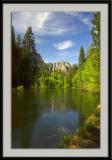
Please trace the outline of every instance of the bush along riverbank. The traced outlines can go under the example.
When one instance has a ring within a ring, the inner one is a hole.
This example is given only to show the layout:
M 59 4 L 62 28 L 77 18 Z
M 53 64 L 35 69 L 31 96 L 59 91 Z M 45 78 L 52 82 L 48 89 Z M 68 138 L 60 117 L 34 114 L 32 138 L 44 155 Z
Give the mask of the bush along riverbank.
M 70 136 L 63 136 L 59 145 L 62 148 L 69 148 L 73 149 L 78 148 L 99 148 L 100 146 L 100 105 L 98 105 L 98 106 L 95 113 L 89 116 L 85 122 L 83 127 L 79 128 L 76 132 L 76 133 Z

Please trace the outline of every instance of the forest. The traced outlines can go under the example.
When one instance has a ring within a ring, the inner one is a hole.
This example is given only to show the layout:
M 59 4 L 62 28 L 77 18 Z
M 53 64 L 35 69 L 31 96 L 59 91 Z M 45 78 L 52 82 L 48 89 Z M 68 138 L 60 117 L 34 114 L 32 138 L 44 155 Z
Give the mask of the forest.
M 45 63 L 41 56 L 41 55 L 36 49 L 35 35 L 34 34 L 31 26 L 28 27 L 26 33 L 23 35 L 16 34 L 15 31 L 14 27 L 12 25 L 12 87 L 15 88 L 19 87 L 26 88 L 75 88 L 83 90 L 93 91 L 98 92 L 100 89 L 100 13 L 98 12 L 96 13 L 95 13 L 91 22 L 91 31 L 92 41 L 88 49 L 87 53 L 86 54 L 83 47 L 83 43 L 81 47 L 80 45 L 79 56 L 79 63 L 77 64 L 71 65 L 66 73 L 64 72 L 49 70 L 50 65 L 49 63 Z
M 75 63 L 76 54 L 74 51 L 74 57 L 71 58 L 75 61 L 72 65 L 67 61 L 46 63 L 42 57 L 38 50 L 38 43 L 36 43 L 35 35 L 31 25 L 28 27 L 25 33 L 17 34 L 13 25 L 11 30 L 12 38 L 12 101 L 13 137 L 14 147 L 41 147 L 46 148 L 44 147 L 73 148 L 99 148 L 100 146 L 100 88 L 100 12 L 95 12 L 92 18 L 91 23 L 91 27 L 90 31 L 91 37 L 90 45 L 85 49 L 83 44 L 79 45 L 78 58 L 78 64 Z M 21 141 L 16 145 L 15 137 L 17 138 L 17 142 Z M 58 141 L 57 137 L 61 137 Z M 80 37 L 85 40 L 85 37 Z M 31 140 L 33 136 L 34 140 Z M 32 137 L 29 136 L 33 135 Z

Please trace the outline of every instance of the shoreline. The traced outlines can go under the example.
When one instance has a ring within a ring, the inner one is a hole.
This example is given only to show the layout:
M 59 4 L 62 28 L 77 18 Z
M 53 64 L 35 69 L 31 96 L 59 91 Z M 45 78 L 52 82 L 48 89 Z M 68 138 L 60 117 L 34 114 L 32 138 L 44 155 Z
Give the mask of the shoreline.
M 59 145 L 62 148 L 76 149 L 87 148 L 100 148 L 100 105 L 98 105 L 95 113 L 94 113 L 89 116 L 85 122 L 83 127 L 79 128 L 76 132 L 76 133 L 69 136 L 69 135 L 67 136 L 63 136 Z
M 69 89 L 81 91 L 92 93 L 100 93 L 100 90 L 90 90 L 82 89 L 73 87 L 63 88 L 65 87 L 61 88 L 56 87 L 58 88 L 45 88 L 47 87 L 44 88 L 38 87 L 24 88 L 24 86 L 16 86 L 18 87 L 13 87 L 12 90 L 14 89 L 19 90 L 32 89 Z

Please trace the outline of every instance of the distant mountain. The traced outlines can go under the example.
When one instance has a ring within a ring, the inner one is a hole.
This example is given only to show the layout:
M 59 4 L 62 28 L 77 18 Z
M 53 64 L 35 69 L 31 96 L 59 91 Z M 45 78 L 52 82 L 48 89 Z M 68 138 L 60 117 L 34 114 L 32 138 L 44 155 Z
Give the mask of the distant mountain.
M 36 56 L 37 62 L 44 63 L 44 62 L 40 54 L 38 53 L 36 53 Z
M 63 61 L 52 63 L 45 63 L 40 54 L 38 52 L 36 57 L 37 59 L 38 67 L 41 73 L 44 73 L 50 71 L 50 72 L 53 71 L 57 71 L 63 73 L 67 73 L 69 70 L 71 66 L 70 63 L 66 62 L 68 61 Z
M 71 66 L 69 65 L 71 64 L 66 61 L 60 61 L 62 62 L 50 63 L 49 66 L 49 71 L 56 71 L 60 72 L 67 73 Z
M 36 56 L 38 66 L 39 70 L 39 73 L 44 73 L 49 71 L 49 67 L 48 64 L 46 64 L 39 53 L 37 53 Z

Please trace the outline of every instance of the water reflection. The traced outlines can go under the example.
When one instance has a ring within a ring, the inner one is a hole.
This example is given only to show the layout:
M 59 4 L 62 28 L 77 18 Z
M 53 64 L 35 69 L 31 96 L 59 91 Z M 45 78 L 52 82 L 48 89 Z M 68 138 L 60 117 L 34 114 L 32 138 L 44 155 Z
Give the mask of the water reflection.
M 41 115 L 41 116 L 36 122 L 32 131 L 31 143 L 30 146 L 32 147 L 47 148 L 48 146 L 51 147 L 56 147 L 56 145 L 59 141 L 61 135 L 66 134 L 70 134 L 74 131 L 73 129 L 77 128 L 78 124 L 78 114 L 73 112 L 66 112 L 62 114 L 63 113 L 53 112 L 46 112 Z M 75 126 L 74 124 L 73 122 L 75 122 Z M 58 140 L 55 140 L 56 139 Z
M 54 100 L 52 98 L 52 103 L 51 107 L 52 105 L 52 110 L 50 111 L 54 112 Z
M 61 136 L 64 134 L 72 134 L 79 126 L 83 125 L 85 119 L 93 112 L 94 112 L 96 107 L 99 102 L 99 95 L 95 94 L 93 99 L 93 95 L 85 92 L 81 92 L 73 90 L 63 90 L 65 89 L 57 90 L 42 89 L 40 90 L 31 90 L 17 91 L 13 91 L 12 96 L 12 147 L 19 148 L 56 148 Z

